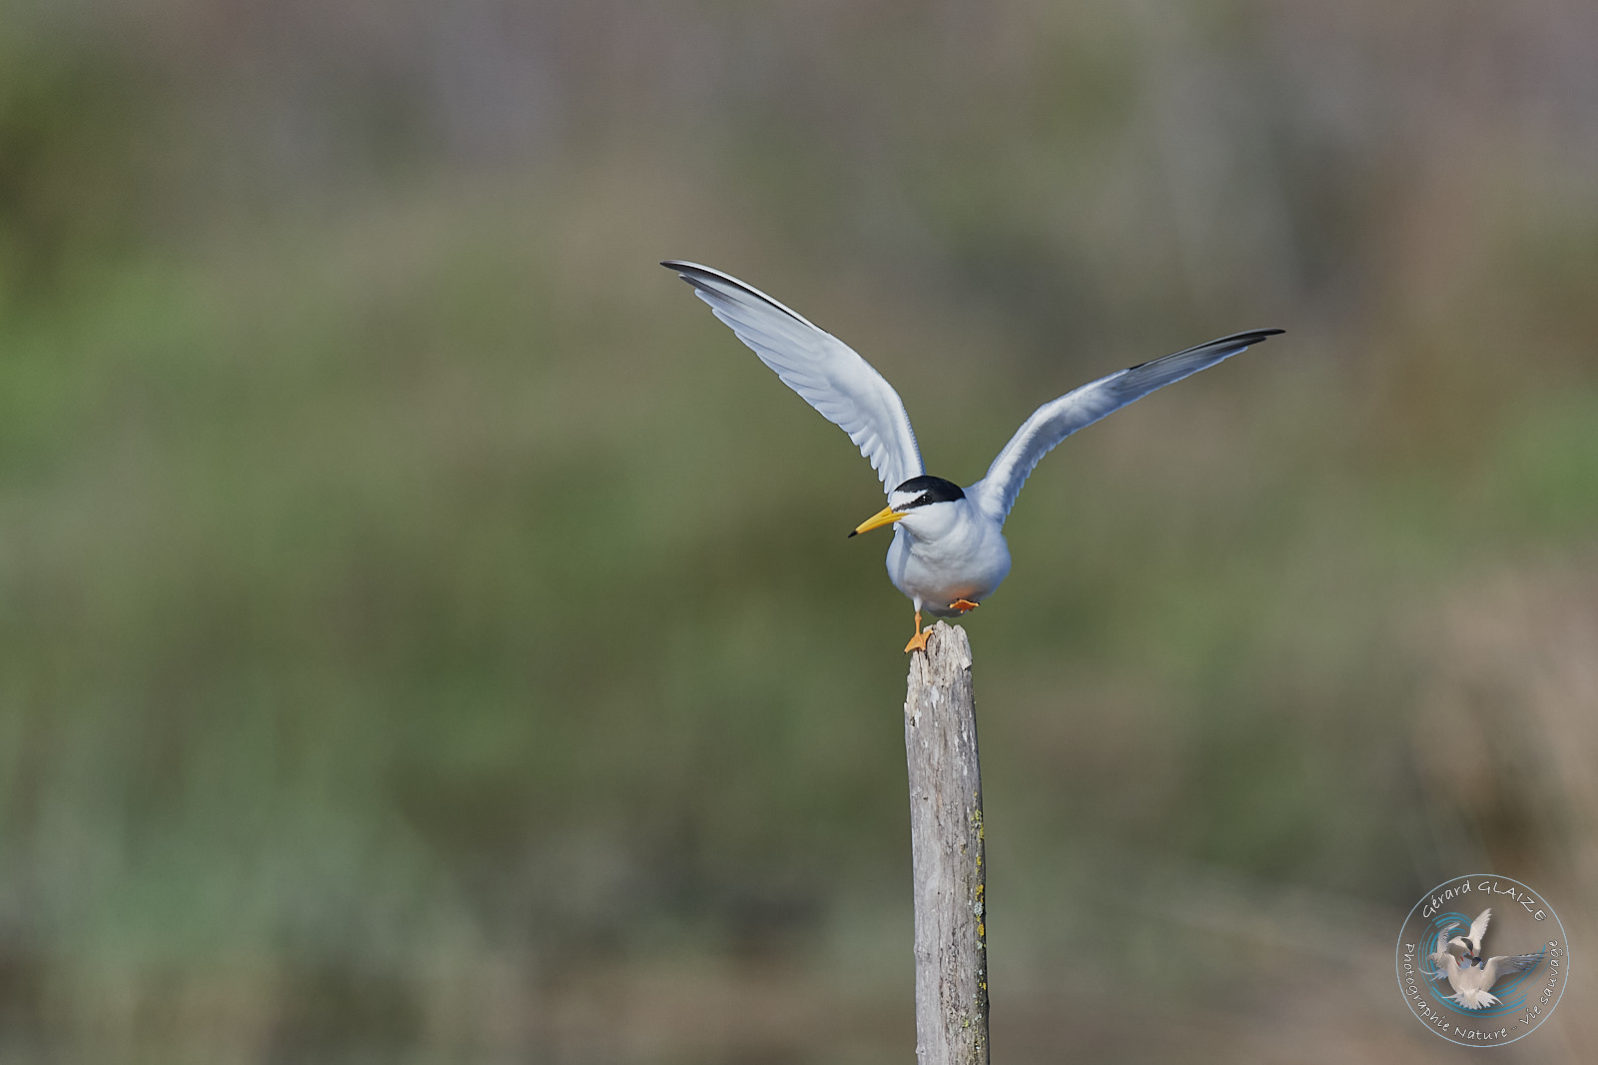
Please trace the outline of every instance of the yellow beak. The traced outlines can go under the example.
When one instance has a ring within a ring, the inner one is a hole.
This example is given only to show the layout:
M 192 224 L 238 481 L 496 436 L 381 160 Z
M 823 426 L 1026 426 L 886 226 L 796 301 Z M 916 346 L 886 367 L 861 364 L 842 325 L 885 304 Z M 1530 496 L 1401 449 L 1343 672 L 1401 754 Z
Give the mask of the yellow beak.
M 886 507 L 857 526 L 849 535 L 850 537 L 894 523 L 904 518 L 907 514 L 900 512 L 896 512 L 890 507 Z

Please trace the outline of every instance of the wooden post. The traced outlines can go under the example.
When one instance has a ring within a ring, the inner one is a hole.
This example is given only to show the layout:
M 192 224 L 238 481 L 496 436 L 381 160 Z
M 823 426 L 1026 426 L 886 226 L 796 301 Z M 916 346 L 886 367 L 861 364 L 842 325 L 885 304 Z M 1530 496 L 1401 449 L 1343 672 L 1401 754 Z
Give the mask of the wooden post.
M 933 629 L 926 654 L 912 654 L 905 711 L 905 734 L 909 777 L 914 895 L 917 1055 L 919 1065 L 987 1065 L 989 1058 L 983 814 L 969 642 L 963 629 L 940 622 Z

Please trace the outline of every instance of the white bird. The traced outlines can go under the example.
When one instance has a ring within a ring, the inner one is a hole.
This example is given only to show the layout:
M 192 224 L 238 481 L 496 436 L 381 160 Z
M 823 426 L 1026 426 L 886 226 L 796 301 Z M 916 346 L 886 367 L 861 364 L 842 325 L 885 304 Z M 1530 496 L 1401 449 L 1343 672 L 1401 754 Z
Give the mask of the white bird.
M 1071 434 L 1151 392 L 1211 366 L 1282 330 L 1264 329 L 1238 333 L 1112 373 L 1040 406 L 997 455 L 982 479 L 965 487 L 925 472 L 912 427 L 899 395 L 859 353 L 794 311 L 726 273 L 688 262 L 669 260 L 660 264 L 677 272 L 716 315 L 790 387 L 830 421 L 844 430 L 872 465 L 887 492 L 887 506 L 855 528 L 851 536 L 893 523 L 895 534 L 886 559 L 891 581 L 915 606 L 915 634 L 904 650 L 925 650 L 928 631 L 921 628 L 921 612 L 944 617 L 966 613 L 990 596 L 1009 572 L 1012 561 L 1001 529 L 1026 478 L 1044 455 Z
M 1448 999 L 1468 1009 L 1481 1009 L 1497 1005 L 1500 999 L 1491 993 L 1492 987 L 1503 977 L 1533 968 L 1543 957 L 1543 953 L 1482 958 L 1482 940 L 1491 917 L 1491 909 L 1486 909 L 1472 923 L 1469 935 L 1464 937 L 1450 935 L 1460 922 L 1452 922 L 1439 931 L 1431 958 L 1437 968 L 1432 979 L 1446 980 L 1455 993 Z

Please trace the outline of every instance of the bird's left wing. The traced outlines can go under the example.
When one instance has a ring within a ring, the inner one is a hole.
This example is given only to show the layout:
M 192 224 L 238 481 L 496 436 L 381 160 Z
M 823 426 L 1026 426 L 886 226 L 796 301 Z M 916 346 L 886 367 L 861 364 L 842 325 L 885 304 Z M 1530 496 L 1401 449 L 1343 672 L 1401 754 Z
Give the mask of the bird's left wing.
M 925 471 L 907 412 L 898 394 L 866 360 L 846 344 L 758 290 L 720 271 L 688 262 L 666 260 L 660 264 L 677 272 L 712 310 L 786 384 L 826 418 L 843 429 L 870 462 L 887 492 Z
M 1432 978 L 1438 980 L 1447 979 L 1446 961 L 1451 957 L 1448 948 L 1453 930 L 1459 926 L 1458 922 L 1453 922 L 1441 928 L 1434 939 L 1434 949 L 1429 956 L 1436 967 Z
M 1480 955 L 1483 951 L 1483 939 L 1492 917 L 1492 911 L 1490 907 L 1482 911 L 1474 920 L 1471 925 L 1469 937 L 1474 947 L 1475 954 Z
M 967 490 L 987 515 L 1002 523 L 1011 509 L 1021 486 L 1043 456 L 1073 433 L 1160 388 L 1205 369 L 1283 330 L 1265 329 L 1238 333 L 1125 369 L 1078 388 L 1046 404 L 1033 413 L 994 459 L 984 478 Z

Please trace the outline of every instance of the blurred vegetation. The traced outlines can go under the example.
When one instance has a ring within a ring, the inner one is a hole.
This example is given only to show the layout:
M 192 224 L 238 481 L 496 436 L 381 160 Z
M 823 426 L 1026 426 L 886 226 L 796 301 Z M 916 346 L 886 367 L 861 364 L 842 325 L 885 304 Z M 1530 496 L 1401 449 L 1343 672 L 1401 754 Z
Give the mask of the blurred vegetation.
M 404 14 L 368 0 L 281 6 L 137 1 L 118 10 L 21 4 L 0 25 L 0 1049 L 5 1061 L 871 1062 L 908 1059 L 912 1040 L 900 646 L 910 611 L 881 571 L 886 540 L 842 537 L 880 502 L 870 473 L 841 436 L 778 384 L 655 260 L 674 255 L 722 266 L 775 294 L 863 350 L 905 396 L 932 471 L 969 482 L 1034 405 L 1103 372 L 1243 327 L 1284 326 L 1287 336 L 1094 427 L 1039 467 L 1009 524 L 1015 576 L 967 625 L 975 645 L 990 828 L 993 1036 L 1006 1060 L 1300 1060 L 1441 1060 L 1447 1048 L 1405 1019 L 1389 984 L 1391 938 L 1410 902 L 1443 877 L 1487 867 L 1533 884 L 1557 904 L 1576 945 L 1595 941 L 1598 563 L 1598 72 L 1589 59 L 1598 8 L 1278 4 L 1002 6 L 469 3 Z M 1590 984 L 1556 1018 L 1505 1060 L 1575 1060 L 1593 1038 Z

